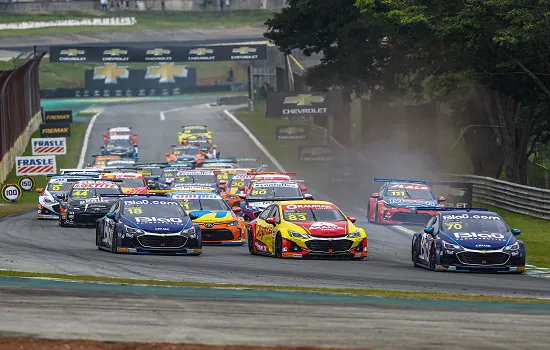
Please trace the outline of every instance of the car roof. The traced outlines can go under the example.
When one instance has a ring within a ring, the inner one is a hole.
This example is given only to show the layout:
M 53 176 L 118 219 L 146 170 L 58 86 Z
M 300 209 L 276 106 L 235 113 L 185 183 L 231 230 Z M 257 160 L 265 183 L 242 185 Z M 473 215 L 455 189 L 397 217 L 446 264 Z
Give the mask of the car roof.
M 253 186 L 259 184 L 275 184 L 282 183 L 294 185 L 299 186 L 297 182 L 290 180 L 260 180 L 251 182 L 252 187 Z

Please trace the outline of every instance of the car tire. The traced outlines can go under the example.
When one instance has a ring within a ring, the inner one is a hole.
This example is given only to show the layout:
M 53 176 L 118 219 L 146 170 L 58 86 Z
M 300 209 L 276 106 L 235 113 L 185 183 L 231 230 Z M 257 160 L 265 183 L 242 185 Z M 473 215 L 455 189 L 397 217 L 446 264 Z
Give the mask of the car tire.
M 378 211 L 378 202 L 375 207 L 374 213 L 373 216 L 373 223 L 375 224 L 379 224 Z
M 116 232 L 113 232 L 111 246 L 111 251 L 116 254 L 117 252 L 117 236 Z
M 250 254 L 253 255 L 255 254 L 254 249 L 254 238 L 253 240 L 252 230 L 250 226 L 248 226 L 247 229 L 247 241 L 248 249 Z
M 59 222 L 59 226 L 62 227 L 68 227 L 68 226 L 63 218 L 60 216 Z
M 412 246 L 412 259 L 413 265 L 414 267 L 418 267 L 418 244 L 416 240 L 415 240 Z
M 98 250 L 100 250 L 101 240 L 100 235 L 99 224 L 96 224 L 96 245 Z
M 432 246 L 430 250 L 429 259 L 429 265 L 430 269 L 435 271 L 436 267 L 435 259 L 436 257 L 436 252 L 435 245 L 432 244 Z
M 371 209 L 370 200 L 369 203 L 367 205 L 367 216 L 368 222 L 372 223 L 375 221 L 373 220 L 372 220 L 370 216 Z
M 280 234 L 281 233 L 278 233 L 275 240 L 275 246 L 274 253 L 276 258 L 282 258 L 282 248 L 283 250 L 282 243 L 282 238 Z

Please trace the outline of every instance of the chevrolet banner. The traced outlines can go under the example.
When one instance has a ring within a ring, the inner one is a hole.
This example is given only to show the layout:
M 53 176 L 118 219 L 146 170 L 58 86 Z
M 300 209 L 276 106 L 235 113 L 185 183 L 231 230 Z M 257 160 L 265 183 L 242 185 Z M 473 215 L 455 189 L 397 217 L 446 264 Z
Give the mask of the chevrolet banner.
M 71 110 L 62 110 L 58 111 L 45 111 L 43 115 L 43 120 L 45 123 L 66 122 L 72 122 L 73 120 L 73 115 Z
M 44 123 L 40 124 L 40 134 L 42 138 L 64 137 L 71 136 L 71 122 L 57 122 L 55 123 Z
M 342 96 L 341 92 L 336 91 L 325 93 L 307 93 L 289 92 L 267 93 L 267 117 L 275 118 L 286 117 L 298 117 L 320 115 L 337 115 L 341 113 L 342 105 Z
M 308 137 L 308 127 L 304 125 L 280 125 L 276 127 L 276 140 L 306 140 Z
M 246 61 L 267 60 L 267 45 L 236 45 L 194 46 L 160 46 L 142 47 L 90 47 L 68 46 L 49 46 L 50 62 L 91 62 L 114 63 L 145 62 L 197 62 L 220 61 Z
M 330 146 L 322 145 L 313 145 L 311 146 L 299 146 L 299 161 L 303 163 L 322 162 L 333 162 L 333 150 Z

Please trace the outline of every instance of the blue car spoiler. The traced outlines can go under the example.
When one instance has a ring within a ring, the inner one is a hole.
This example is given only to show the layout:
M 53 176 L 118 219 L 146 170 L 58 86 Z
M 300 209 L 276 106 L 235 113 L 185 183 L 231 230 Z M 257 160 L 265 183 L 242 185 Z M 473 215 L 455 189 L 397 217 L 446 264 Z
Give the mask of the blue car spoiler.
M 422 210 L 429 211 L 468 211 L 466 212 L 473 211 L 488 211 L 488 209 L 486 208 L 448 208 L 442 207 L 444 208 L 438 207 L 416 207 L 415 209 L 418 211 Z
M 388 182 L 407 183 L 414 183 L 427 185 L 427 183 L 426 181 L 414 180 L 408 180 L 396 179 L 378 178 L 374 178 L 373 181 L 376 182 Z
M 72 173 L 68 172 L 70 173 L 60 174 L 47 174 L 47 177 L 54 177 L 59 178 L 63 177 L 68 178 L 68 177 L 77 178 L 81 177 L 85 178 L 94 177 L 99 177 L 103 174 L 99 173 Z

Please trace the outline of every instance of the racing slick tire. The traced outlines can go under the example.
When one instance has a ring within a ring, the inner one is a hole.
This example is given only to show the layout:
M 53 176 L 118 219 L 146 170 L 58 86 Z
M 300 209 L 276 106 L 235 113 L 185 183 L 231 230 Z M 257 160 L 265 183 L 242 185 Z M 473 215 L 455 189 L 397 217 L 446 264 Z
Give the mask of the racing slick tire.
M 274 251 L 276 259 L 277 258 L 282 258 L 282 253 L 283 247 L 282 238 L 279 232 L 277 235 L 275 241 L 275 247 Z
M 97 223 L 96 226 L 96 245 L 98 250 L 101 250 L 100 246 L 101 240 L 100 236 L 99 223 Z
M 116 232 L 113 232 L 111 246 L 111 251 L 116 254 L 117 252 L 117 236 Z
M 436 252 L 435 245 L 432 245 L 429 255 L 429 269 L 435 271 L 436 267 L 436 261 L 435 263 L 436 257 Z
M 247 229 L 247 242 L 249 253 L 253 255 L 255 254 L 254 249 L 254 242 L 253 237 L 250 226 L 248 226 Z
M 218 152 L 220 151 L 216 152 L 216 157 L 215 158 L 219 159 L 220 157 L 220 152 Z
M 367 216 L 368 222 L 373 223 L 374 223 L 374 220 L 371 220 L 370 216 L 371 208 L 370 201 L 367 206 Z
M 378 204 L 376 204 L 376 207 L 373 214 L 373 218 L 371 221 L 370 216 L 370 202 L 368 205 L 367 212 L 367 216 L 368 220 L 370 223 L 379 224 L 378 219 Z
M 70 226 L 66 224 L 66 220 L 63 219 L 61 215 L 60 214 L 59 222 L 59 226 L 62 227 L 67 227 Z
M 415 240 L 412 246 L 412 259 L 413 265 L 414 267 L 418 267 L 418 244 Z

